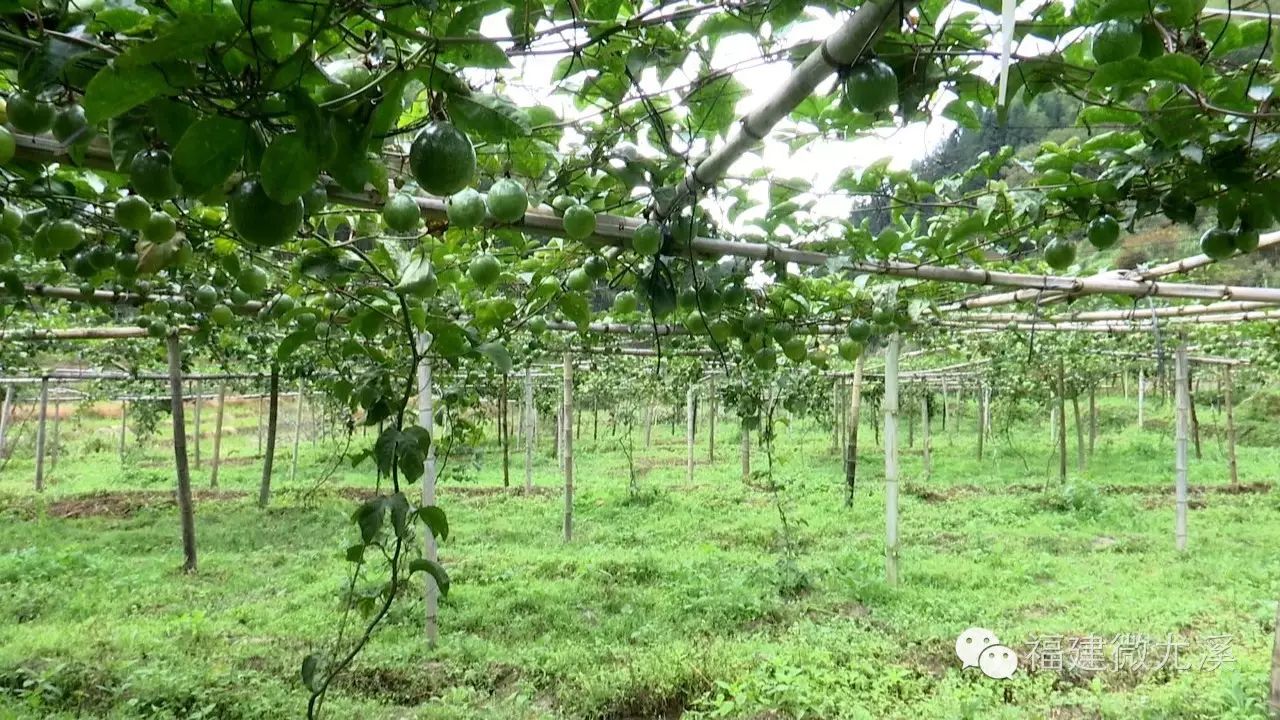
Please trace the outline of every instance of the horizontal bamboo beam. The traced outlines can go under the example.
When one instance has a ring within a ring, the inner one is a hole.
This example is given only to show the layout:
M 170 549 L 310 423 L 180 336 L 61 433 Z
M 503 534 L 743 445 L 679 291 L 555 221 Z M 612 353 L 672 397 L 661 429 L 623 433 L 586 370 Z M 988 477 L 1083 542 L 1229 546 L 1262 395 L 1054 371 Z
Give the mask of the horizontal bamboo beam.
M 1144 309 L 1140 308 L 1094 311 L 1084 311 L 1042 316 L 1026 313 L 954 313 L 947 316 L 948 320 L 971 322 L 1037 322 L 1041 323 L 1086 322 L 1107 320 L 1146 321 L 1153 317 L 1180 317 L 1200 315 L 1214 315 L 1247 311 L 1270 307 L 1270 303 L 1258 302 L 1221 302 L 1203 305 L 1191 304 Z
M 0 330 L 0 340 L 13 341 L 48 341 L 71 340 L 109 340 L 151 337 L 148 327 L 120 327 L 73 328 L 61 329 L 31 328 Z M 190 333 L 194 328 L 184 326 L 175 329 L 180 334 Z

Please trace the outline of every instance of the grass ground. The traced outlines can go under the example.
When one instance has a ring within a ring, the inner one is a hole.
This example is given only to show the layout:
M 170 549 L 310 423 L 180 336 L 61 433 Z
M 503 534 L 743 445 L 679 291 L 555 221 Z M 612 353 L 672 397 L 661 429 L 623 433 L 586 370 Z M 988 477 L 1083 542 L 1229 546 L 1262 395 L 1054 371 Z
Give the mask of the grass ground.
M 1046 423 L 1032 416 L 1009 422 L 1000 411 L 983 460 L 977 460 L 972 407 L 948 433 L 935 423 L 932 477 L 923 477 L 920 446 L 904 450 L 902 586 L 884 584 L 882 455 L 864 425 L 859 484 L 851 507 L 844 507 L 842 469 L 827 432 L 804 421 L 781 429 L 773 463 L 778 493 L 741 480 L 736 430 L 721 425 L 716 463 L 707 462 L 706 431 L 700 433 L 696 479 L 685 479 L 683 442 L 660 423 L 652 447 L 636 452 L 640 494 L 628 492 L 626 457 L 605 436 L 593 443 L 589 424 L 579 436 L 575 540 L 561 542 L 559 476 L 548 446 L 538 448 L 534 495 L 500 490 L 500 455 L 484 446 L 464 481 L 444 480 L 438 501 L 449 513 L 454 534 L 441 550 L 454 582 L 441 613 L 442 644 L 431 652 L 421 642 L 421 599 L 406 597 L 331 698 L 330 717 L 513 720 L 563 718 L 1263 718 L 1276 597 L 1280 597 L 1280 510 L 1275 448 L 1241 447 L 1239 492 L 1228 491 L 1224 455 L 1207 410 L 1203 459 L 1193 461 L 1189 552 L 1173 551 L 1172 444 L 1168 409 L 1152 408 L 1149 431 L 1133 428 L 1133 403 L 1104 397 L 1100 439 L 1086 470 L 1073 467 L 1068 487 L 1059 486 Z M 253 503 L 260 471 L 253 405 L 232 408 L 220 491 L 197 497 L 200 573 L 183 576 L 170 461 L 163 432 L 119 460 L 114 449 L 118 420 L 84 411 L 61 421 L 59 458 L 42 496 L 33 492 L 30 433 L 19 439 L 0 481 L 0 717 L 298 718 L 306 700 L 297 672 L 302 657 L 332 640 L 347 576 L 353 498 L 374 490 L 368 469 L 335 464 L 339 443 L 303 440 L 297 479 L 289 482 L 291 436 L 282 432 L 272 507 L 263 512 Z M 1089 670 L 1089 657 L 1061 670 L 1027 667 L 1030 638 L 1056 638 L 1079 649 L 1129 633 L 1154 638 L 1145 662 Z M 990 628 L 1023 656 L 1023 668 L 1009 681 L 960 668 L 954 638 L 972 625 Z M 1213 663 L 1213 636 L 1225 636 L 1231 662 Z M 210 412 L 197 488 L 208 483 Z M 1156 664 L 1173 640 L 1182 661 Z M 519 453 L 513 453 L 513 485 L 523 478 Z

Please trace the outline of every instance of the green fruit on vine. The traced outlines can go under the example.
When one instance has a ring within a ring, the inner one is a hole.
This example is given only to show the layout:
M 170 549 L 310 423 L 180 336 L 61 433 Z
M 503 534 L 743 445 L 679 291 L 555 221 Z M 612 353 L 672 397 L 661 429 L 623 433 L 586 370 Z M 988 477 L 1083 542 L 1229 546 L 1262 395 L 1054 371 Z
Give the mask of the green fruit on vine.
M 693 239 L 704 234 L 705 229 L 701 221 L 701 215 L 695 210 L 691 214 L 681 215 L 671 220 L 670 227 L 672 242 L 677 248 L 687 248 Z
M 752 358 L 755 365 L 758 369 L 767 370 L 775 368 L 777 364 L 777 352 L 773 347 L 767 346 L 755 351 Z
M 195 311 L 195 307 L 191 302 L 184 300 L 178 300 L 174 307 L 174 313 L 179 315 L 186 316 L 192 315 Z
M 318 317 L 311 311 L 304 310 L 296 314 L 293 319 L 295 324 L 300 328 L 305 329 L 310 329 L 315 327 L 318 321 Z
M 608 263 L 604 258 L 598 255 L 591 255 L 584 262 L 582 268 L 591 279 L 596 280 L 604 277 L 608 271 Z
M 421 211 L 413 197 L 405 193 L 396 193 L 387 200 L 382 210 L 383 221 L 391 231 L 403 233 L 417 229 L 421 221 Z
M 893 324 L 895 319 L 896 313 L 894 308 L 884 305 L 876 306 L 872 311 L 872 321 L 879 326 L 888 326 Z
M 474 257 L 469 264 L 467 272 L 468 276 L 478 287 L 485 288 L 490 286 L 497 282 L 501 274 L 502 266 L 497 258 L 488 254 L 482 254 Z
M 96 289 L 93 283 L 89 282 L 84 282 L 79 285 L 78 290 L 81 297 L 87 299 L 92 298 L 95 293 Z
M 1233 255 L 1236 249 L 1235 244 L 1235 233 L 1231 231 L 1217 228 L 1211 228 L 1200 237 L 1200 249 L 1203 254 L 1215 260 L 1220 260 L 1228 258 Z
M 216 288 L 211 285 L 206 284 L 198 287 L 193 295 L 193 302 L 196 308 L 203 310 L 211 310 L 218 302 L 219 298 L 219 294 Z
M 486 209 L 484 197 L 478 192 L 471 188 L 466 188 L 448 197 L 446 204 L 446 215 L 451 226 L 464 229 L 478 227 L 485 221 Z
M 624 290 L 620 292 L 615 296 L 612 308 L 613 312 L 617 314 L 624 315 L 635 312 L 638 308 L 638 298 L 633 292 Z
M 1100 65 L 1127 60 L 1136 56 L 1141 52 L 1143 43 L 1142 31 L 1136 23 L 1125 20 L 1111 20 L 1104 23 L 1095 31 L 1091 45 L 1095 61 Z
M 1188 224 L 1194 223 L 1197 211 L 1196 203 L 1180 188 L 1176 188 L 1165 193 L 1162 197 L 1160 203 L 1161 209 L 1168 219 L 1175 223 Z
M 135 253 L 127 252 L 118 254 L 114 263 L 113 267 L 118 276 L 125 279 L 133 277 L 137 271 L 138 257 Z
M 663 240 L 661 227 L 651 223 L 646 223 L 636 228 L 632 236 L 632 249 L 640 255 L 649 256 L 655 255 L 660 252 Z
M 0 235 L 0 264 L 8 263 L 15 255 L 14 242 L 4 235 Z
M 328 201 L 328 196 L 326 188 L 322 184 L 318 183 L 302 195 L 305 216 L 312 216 L 321 213 L 326 208 Z
M 574 198 L 568 195 L 560 194 L 553 199 L 551 205 L 554 212 L 559 216 L 563 216 L 568 209 L 578 204 Z
M 700 311 L 694 310 L 686 315 L 683 320 L 684 327 L 693 335 L 705 335 L 709 334 L 709 327 L 706 315 Z
M 71 220 L 63 219 L 48 223 L 46 240 L 51 248 L 60 253 L 68 251 L 80 245 L 84 240 L 84 233 L 80 225 Z
M 252 298 L 261 297 L 268 285 L 269 281 L 268 274 L 261 267 L 251 266 L 242 271 L 237 278 L 238 287 L 248 296 L 243 300 L 238 300 L 233 291 L 232 298 L 236 304 L 242 304 Z
M 6 204 L 2 212 L 0 212 L 0 230 L 8 232 L 15 232 L 19 230 L 25 221 L 25 214 L 23 210 L 11 202 Z
M 708 325 L 708 330 L 710 335 L 717 343 L 722 344 L 728 342 L 733 332 L 733 325 L 723 318 L 714 318 Z
M 739 306 L 745 302 L 747 298 L 747 291 L 739 284 L 735 283 L 729 285 L 724 291 L 721 296 L 724 306 L 730 308 L 734 308 Z
M 588 206 L 578 204 L 572 206 L 565 211 L 563 217 L 563 225 L 566 237 L 572 240 L 582 240 L 593 234 L 596 228 L 596 215 Z
M 224 304 L 215 304 L 209 312 L 210 319 L 216 324 L 223 327 L 231 325 L 234 321 L 234 313 L 231 308 Z
M 294 311 L 296 307 L 296 303 L 293 297 L 285 293 L 281 293 L 274 298 L 266 308 L 269 316 L 276 319 L 280 319 L 286 317 Z
M 79 252 L 71 259 L 70 268 L 72 273 L 82 278 L 91 278 L 97 271 L 90 259 L 87 252 Z
M 1119 238 L 1120 232 L 1119 222 L 1113 217 L 1109 215 L 1101 215 L 1089 224 L 1087 230 L 1087 239 L 1097 250 L 1106 250 L 1115 245 Z
M 892 68 L 882 61 L 873 59 L 854 66 L 850 69 L 844 83 L 846 102 L 861 112 L 874 113 L 887 109 L 898 100 L 898 82 Z
M 172 158 L 167 151 L 155 149 L 141 150 L 132 158 L 129 168 L 130 182 L 133 188 L 146 199 L 157 202 L 175 197 L 180 190 L 172 172 Z
M 416 137 L 410 149 L 410 168 L 415 179 L 421 187 L 429 193 L 439 196 L 447 196 L 458 192 L 471 183 L 476 171 L 476 155 L 471 142 L 465 134 L 449 123 L 437 121 L 428 124 Z
M 35 95 L 23 92 L 10 95 L 7 101 L 6 109 L 9 123 L 20 132 L 33 135 L 41 134 L 50 130 L 53 124 L 56 112 L 53 105 L 40 99 Z
M 1250 253 L 1257 249 L 1260 241 L 1259 232 L 1255 229 L 1242 227 L 1235 233 L 1234 242 L 1234 246 L 1237 251 L 1243 253 Z
M 512 223 L 521 219 L 526 213 L 528 206 L 528 197 L 523 185 L 509 178 L 503 178 L 494 183 L 490 188 L 486 198 L 486 205 L 490 214 L 495 220 L 505 223 Z
M 830 361 L 830 357 L 827 351 L 819 348 L 814 350 L 809 353 L 808 358 L 809 362 L 816 367 L 822 369 L 828 368 Z
M 744 331 L 750 334 L 756 334 L 761 332 L 765 327 L 767 322 L 767 318 L 764 314 L 757 312 L 753 312 L 744 316 L 742 323 Z
M 784 355 L 793 362 L 798 363 L 803 362 L 806 358 L 808 354 L 808 350 L 807 345 L 804 339 L 800 337 L 793 337 L 781 343 L 781 345 Z
M 11 132 L 6 128 L 0 126 L 0 166 L 6 165 L 11 162 L 16 153 L 16 141 Z
M 1076 256 L 1076 247 L 1074 243 L 1060 238 L 1056 238 L 1048 243 L 1044 249 L 1044 259 L 1051 269 L 1064 270 L 1068 268 L 1074 263 Z
M 790 340 L 795 336 L 795 329 L 790 323 L 784 322 L 776 322 L 770 329 L 770 334 L 777 343 L 784 344 Z
M 151 217 L 152 209 L 148 201 L 139 195 L 130 195 L 116 202 L 113 212 L 116 222 L 123 228 L 140 231 L 146 226 Z
M 536 316 L 528 320 L 528 328 L 531 333 L 535 335 L 540 335 L 546 332 L 548 328 L 547 321 L 543 316 Z
M 159 339 L 167 337 L 169 333 L 169 329 L 167 325 L 163 320 L 155 319 L 150 324 L 148 327 L 148 332 L 151 337 Z
M 143 237 L 149 241 L 155 243 L 167 242 L 174 237 L 177 231 L 176 220 L 166 212 L 156 211 L 151 213 L 146 223 L 141 230 Z
M 864 320 L 860 319 L 855 319 L 850 322 L 846 328 L 846 334 L 854 343 L 866 343 L 870 338 L 872 334 L 872 326 Z
M 696 290 L 692 288 L 686 288 L 679 291 L 677 298 L 677 306 L 681 311 L 690 312 L 698 308 L 698 303 Z
M 724 304 L 722 296 L 716 288 L 708 283 L 704 282 L 696 291 L 696 297 L 699 308 L 705 313 L 709 315 L 714 315 L 720 312 Z
M 1153 59 L 1165 54 L 1166 50 L 1163 36 L 1158 27 L 1152 22 L 1143 22 L 1141 25 L 1141 44 L 1139 56 L 1145 59 Z
M 95 133 L 93 128 L 87 121 L 84 110 L 79 104 L 72 104 L 65 107 L 56 114 L 51 130 L 54 137 L 60 142 L 65 144 L 84 143 L 92 139 Z
M 565 282 L 567 288 L 576 292 L 585 292 L 591 289 L 593 281 L 586 271 L 581 268 L 577 268 L 569 272 Z
M 228 198 L 228 211 L 230 223 L 233 229 L 246 243 L 260 247 L 274 247 L 287 242 L 295 237 L 303 219 L 303 201 L 299 198 L 288 204 L 277 203 L 268 196 L 257 179 L 249 179 L 239 184 Z
M 118 254 L 112 247 L 105 245 L 94 245 L 87 251 L 89 260 L 93 267 L 98 271 L 105 270 L 112 267 L 116 260 Z
M 856 361 L 863 351 L 863 344 L 852 339 L 842 339 L 837 346 L 837 350 L 840 357 L 847 361 L 851 362 Z

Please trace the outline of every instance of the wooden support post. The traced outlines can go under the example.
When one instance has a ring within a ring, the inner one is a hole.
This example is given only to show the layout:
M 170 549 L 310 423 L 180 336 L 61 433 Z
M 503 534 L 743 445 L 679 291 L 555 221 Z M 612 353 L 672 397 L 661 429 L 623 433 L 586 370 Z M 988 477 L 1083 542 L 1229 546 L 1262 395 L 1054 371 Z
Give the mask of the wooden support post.
M 434 440 L 434 426 L 433 388 L 430 359 L 421 357 L 417 370 L 418 398 L 418 425 L 426 430 Z M 438 641 L 438 602 L 439 590 L 431 573 L 422 573 L 424 577 L 423 589 L 425 610 L 424 633 L 428 647 L 435 647 Z M 435 443 L 431 442 L 428 448 L 424 464 L 424 470 L 421 480 L 421 505 L 425 508 L 436 504 L 436 466 Z M 423 529 L 423 552 L 426 559 L 438 562 L 438 547 L 434 536 L 430 529 Z M 418 338 L 421 353 L 425 351 L 430 342 L 424 334 Z
M 41 383 L 35 453 L 36 466 L 35 471 L 35 488 L 37 492 L 44 492 L 44 462 L 46 439 L 46 426 L 47 418 L 49 381 L 47 377 L 41 377 Z
M 1145 392 L 1146 386 L 1144 370 L 1140 368 L 1138 376 L 1137 393 L 1138 410 L 1137 415 L 1137 426 L 1140 431 L 1144 426 L 1145 400 Z
M 194 398 L 194 428 L 193 432 L 194 448 L 194 468 L 198 471 L 201 467 L 201 446 L 202 424 L 202 384 L 198 381 L 193 381 L 192 385 Z
M 0 411 L 0 458 L 6 457 L 5 449 L 8 432 L 10 424 L 14 399 L 15 390 L 13 384 L 7 384 L 5 390 L 5 395 L 3 403 L 3 407 Z
M 1188 370 L 1188 383 L 1187 387 L 1188 397 L 1188 401 L 1195 457 L 1198 460 L 1202 459 L 1202 452 L 1200 426 L 1196 410 L 1195 395 L 1192 378 L 1193 372 L 1189 365 Z
M 217 488 L 221 457 L 221 445 L 224 423 L 226 396 L 226 385 L 219 385 L 218 404 L 215 419 L 215 429 L 213 441 L 213 451 L 210 484 L 210 488 Z
M 716 389 L 713 383 L 708 394 L 708 463 L 715 463 L 715 453 L 716 437 L 715 437 L 717 413 L 717 404 Z
M 128 400 L 122 400 L 120 409 L 121 413 L 121 417 L 118 447 L 119 457 L 122 463 L 125 457 L 126 449 L 127 415 L 128 417 Z
M 751 442 L 750 431 L 744 423 L 740 426 L 741 458 L 741 463 L 742 479 L 744 483 L 749 481 L 751 476 Z
M 571 353 L 565 352 L 563 364 L 563 415 L 567 417 L 563 425 L 563 453 L 564 495 L 565 506 L 563 527 L 565 543 L 572 541 L 573 525 L 574 464 L 573 457 L 573 425 L 572 421 L 573 407 L 573 359 Z
M 177 499 L 180 515 L 184 559 L 183 570 L 189 573 L 197 570 L 197 559 L 193 504 L 187 453 L 182 381 L 181 352 L 177 333 L 168 335 L 166 342 L 168 358 L 173 436 L 177 482 Z
M 857 459 L 862 393 L 864 362 L 864 356 L 860 354 L 855 362 L 854 373 L 849 402 L 849 416 L 844 454 L 846 494 L 846 506 L 852 506 L 856 483 Z
M 267 421 L 265 453 L 258 503 L 261 508 L 267 507 L 270 497 L 272 469 L 273 467 L 278 415 L 279 373 L 278 366 L 272 364 L 269 383 L 268 417 Z
M 884 393 L 883 403 L 886 506 L 886 583 L 895 588 L 899 582 L 899 556 L 900 550 L 898 528 L 898 425 L 899 380 L 898 375 L 901 337 L 896 332 L 891 335 L 885 350 Z
M 303 417 L 303 412 L 305 401 L 305 386 L 301 383 L 299 383 L 296 402 L 294 432 L 291 462 L 290 477 L 291 485 L 295 479 L 298 465 L 298 459 L 300 447 L 301 432 Z
M 509 384 L 508 379 L 508 374 L 504 372 L 502 378 L 500 404 L 500 438 L 502 453 L 502 464 L 503 486 L 510 487 L 510 439 L 508 405 Z
M 1233 397 L 1233 381 L 1232 368 L 1227 364 L 1224 368 L 1224 401 L 1226 413 L 1227 433 L 1227 451 L 1229 475 L 1231 484 L 1236 487 L 1239 483 L 1236 450 L 1236 428 L 1234 420 Z
M 920 411 L 922 435 L 923 466 L 925 478 L 930 478 L 932 473 L 931 442 L 931 432 L 929 414 L 928 392 L 921 393 L 920 404 Z
M 1059 479 L 1064 485 L 1067 480 L 1067 448 L 1065 410 L 1065 374 L 1064 361 L 1060 358 L 1058 362 L 1057 373 L 1056 399 L 1057 405 L 1057 438 L 1059 454 Z
M 1176 353 L 1176 396 L 1177 408 L 1176 412 L 1175 465 L 1175 545 L 1177 550 L 1182 551 L 1186 549 L 1187 536 L 1188 480 L 1188 437 L 1190 420 L 1187 352 L 1185 338 L 1180 340 Z
M 533 403 L 533 392 L 531 368 L 526 366 L 523 383 L 523 394 L 522 421 L 524 433 L 524 473 L 525 479 L 524 483 L 526 492 L 532 492 L 533 484 L 533 463 L 535 446 L 534 435 L 535 423 Z
M 686 413 L 687 425 L 686 444 L 687 448 L 686 467 L 686 482 L 692 486 L 694 475 L 694 468 L 695 426 L 696 422 L 695 409 L 695 387 L 691 385 L 686 392 Z

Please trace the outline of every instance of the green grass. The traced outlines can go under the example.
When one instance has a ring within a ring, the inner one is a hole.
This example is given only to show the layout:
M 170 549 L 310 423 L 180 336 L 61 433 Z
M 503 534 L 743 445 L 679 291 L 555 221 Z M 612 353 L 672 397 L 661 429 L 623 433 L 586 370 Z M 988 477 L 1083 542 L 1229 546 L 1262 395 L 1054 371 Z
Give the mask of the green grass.
M 695 481 L 684 478 L 684 443 L 659 423 L 650 449 L 637 437 L 641 495 L 628 495 L 626 459 L 605 436 L 593 443 L 588 420 L 579 435 L 575 540 L 563 544 L 558 471 L 546 445 L 539 449 L 535 480 L 545 493 L 478 492 L 501 484 L 500 456 L 492 445 L 450 463 L 467 478 L 444 480 L 438 502 L 448 510 L 454 534 L 440 551 L 454 582 L 441 613 L 442 644 L 432 652 L 421 642 L 421 600 L 407 595 L 326 705 L 331 718 L 639 718 L 1262 718 L 1280 569 L 1280 501 L 1274 492 L 1194 491 L 1188 553 L 1173 550 L 1172 457 L 1169 409 L 1152 406 L 1149 431 L 1134 429 L 1132 403 L 1107 397 L 1101 402 L 1102 434 L 1086 471 L 1072 467 L 1069 492 L 1058 485 L 1047 425 L 1036 411 L 1014 420 L 1000 412 L 984 460 L 976 459 L 972 406 L 951 433 L 934 426 L 934 473 L 925 479 L 919 447 L 903 449 L 902 585 L 888 588 L 884 577 L 883 462 L 869 425 L 864 425 L 859 483 L 852 508 L 844 508 L 842 468 L 827 432 L 803 420 L 780 430 L 773 478 L 785 487 L 775 495 L 740 478 L 737 430 L 721 425 L 716 464 L 706 463 L 706 432 L 701 432 Z M 299 717 L 306 703 L 297 670 L 304 654 L 327 648 L 337 625 L 349 567 L 341 555 L 354 536 L 351 487 L 374 488 L 368 469 L 333 463 L 340 444 L 303 440 L 297 479 L 289 483 L 290 430 L 282 431 L 272 509 L 257 510 L 256 410 L 232 412 L 221 494 L 198 499 L 199 574 L 182 575 L 176 509 L 165 498 L 173 480 L 163 433 L 120 462 L 115 453 L 116 420 L 83 415 L 63 421 L 60 457 L 42 497 L 32 491 L 29 431 L 0 475 L 0 717 Z M 1219 670 L 1027 672 L 1001 682 L 960 668 L 952 647 L 958 632 L 971 625 L 990 627 L 1021 652 L 1030 635 L 1182 637 L 1191 662 L 1205 655 L 1204 636 L 1229 634 L 1234 662 Z M 1191 461 L 1192 485 L 1224 485 L 1227 471 L 1212 409 L 1203 408 L 1204 458 Z M 1275 483 L 1275 448 L 1241 447 L 1240 472 L 1243 483 Z M 522 483 L 521 453 L 513 452 L 512 484 Z M 208 484 L 208 438 L 196 487 Z M 140 489 L 157 493 L 141 500 L 119 494 Z M 788 520 L 789 538 L 780 531 L 779 503 Z M 321 493 L 307 493 L 326 474 Z

